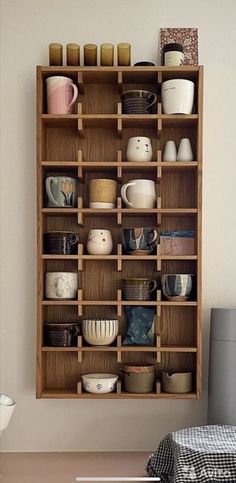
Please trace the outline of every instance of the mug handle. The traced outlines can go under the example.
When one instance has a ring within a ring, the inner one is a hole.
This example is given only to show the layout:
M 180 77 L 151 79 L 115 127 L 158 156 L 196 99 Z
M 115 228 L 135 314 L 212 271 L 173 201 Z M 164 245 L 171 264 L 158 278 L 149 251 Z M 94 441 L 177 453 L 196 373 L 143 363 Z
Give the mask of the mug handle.
M 77 99 L 78 95 L 78 90 L 77 86 L 73 83 L 72 85 L 71 83 L 71 86 L 73 90 L 73 97 L 71 101 L 68 106 L 68 110 L 71 110 L 69 109 L 73 106 Z
M 49 200 L 50 201 L 52 205 L 54 205 L 58 206 L 58 202 L 55 199 L 52 193 L 51 188 L 51 183 L 57 184 L 57 179 L 52 176 L 46 178 L 46 192 L 48 196 Z
M 150 102 L 148 106 L 148 110 L 149 109 L 155 105 L 157 101 L 157 95 L 155 93 L 151 93 L 153 94 L 150 94 L 148 98 L 148 102 Z M 153 97 L 153 102 L 152 100 Z
M 155 247 L 155 242 L 158 236 L 158 231 L 157 230 L 153 230 L 155 233 L 155 235 L 153 239 L 150 243 L 150 244 L 147 245 L 151 248 L 153 245 L 153 243 Z
M 56 293 L 56 294 L 58 297 L 62 297 L 63 295 L 63 279 L 61 278 L 59 278 L 57 282 Z
M 149 280 L 148 284 L 149 290 L 150 293 L 157 289 L 157 281 L 153 280 Z M 150 286 L 154 285 L 153 286 L 153 287 Z
M 134 208 L 134 207 L 133 203 L 130 202 L 127 197 L 126 193 L 129 186 L 135 186 L 136 183 L 134 182 L 129 182 L 127 183 L 123 185 L 122 184 L 121 191 L 121 197 L 125 203 L 128 207 Z
M 78 234 L 74 234 L 70 236 L 69 239 L 69 245 L 72 246 L 79 242 L 79 236 Z
M 76 326 L 71 327 L 69 330 L 70 335 L 73 337 L 77 336 L 79 333 L 79 327 L 75 325 Z

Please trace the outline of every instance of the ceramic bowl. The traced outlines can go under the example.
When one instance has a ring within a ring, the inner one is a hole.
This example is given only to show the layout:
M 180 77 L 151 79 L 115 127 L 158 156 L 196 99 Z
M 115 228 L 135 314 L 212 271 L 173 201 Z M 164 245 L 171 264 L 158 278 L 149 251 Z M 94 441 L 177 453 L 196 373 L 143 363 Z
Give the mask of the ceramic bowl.
M 97 320 L 89 319 L 82 321 L 82 330 L 83 336 L 86 342 L 91 345 L 102 346 L 111 344 L 115 339 L 118 333 L 118 320 Z
M 101 394 L 109 393 L 115 390 L 118 377 L 117 375 L 105 373 L 97 373 L 93 374 L 90 374 L 82 375 L 83 386 L 86 391 L 90 393 L 96 394 L 100 393 Z
M 192 391 L 192 373 L 190 372 L 183 372 L 173 373 L 163 372 L 162 375 L 162 387 L 163 391 L 170 393 L 187 393 Z
M 168 300 L 185 300 L 190 297 L 193 287 L 193 281 L 196 275 L 192 274 L 165 274 L 161 276 L 162 292 Z

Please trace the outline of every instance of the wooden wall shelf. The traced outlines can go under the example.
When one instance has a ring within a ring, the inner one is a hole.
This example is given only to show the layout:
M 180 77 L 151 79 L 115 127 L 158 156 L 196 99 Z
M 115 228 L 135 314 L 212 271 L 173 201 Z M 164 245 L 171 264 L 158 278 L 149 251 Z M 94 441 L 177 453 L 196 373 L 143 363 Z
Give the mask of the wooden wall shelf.
M 201 279 L 202 155 L 202 126 L 203 66 L 161 67 L 57 67 L 41 66 L 37 68 L 37 176 L 38 198 L 37 206 L 38 224 L 38 313 L 37 336 L 37 398 L 80 399 L 199 399 L 201 394 L 201 325 L 202 293 Z M 160 101 L 154 114 L 147 115 L 123 115 L 119 94 L 126 89 L 147 89 L 160 95 L 162 82 L 174 78 L 191 79 L 195 84 L 195 113 L 190 115 L 164 115 Z M 193 255 L 161 256 L 159 244 L 156 252 L 151 255 L 128 255 L 122 251 L 121 230 L 128 227 L 153 226 L 161 231 L 180 230 L 195 230 L 195 251 Z M 80 322 L 84 318 L 117 318 L 119 322 L 119 335 L 111 346 L 89 346 L 79 334 L 76 347 L 50 347 L 45 345 L 44 326 L 46 322 Z M 182 301 L 168 301 L 157 291 L 155 300 L 145 301 L 127 301 L 122 298 L 121 283 L 122 278 L 147 277 L 158 280 L 163 273 L 193 273 L 197 275 L 196 297 L 192 300 Z M 154 346 L 128 346 L 122 345 L 126 331 L 125 307 L 139 305 L 155 307 L 154 334 Z M 78 104 L 71 115 L 47 115 L 46 96 L 46 78 L 53 75 L 64 75 L 72 78 L 79 88 Z M 75 208 L 50 208 L 46 206 L 44 187 L 46 176 L 55 174 L 72 176 L 78 179 L 78 200 Z M 120 200 L 120 188 L 123 183 L 135 178 L 151 178 L 156 184 L 157 198 L 155 209 L 126 209 Z M 156 369 L 156 384 L 151 394 L 132 394 L 124 391 L 121 366 L 128 362 L 152 362 Z M 78 273 L 78 294 L 76 300 L 49 300 L 45 298 L 45 275 L 46 271 L 73 271 Z M 90 179 L 106 177 L 118 180 L 118 195 L 116 207 L 109 210 L 88 208 L 88 186 Z M 45 231 L 77 231 L 80 240 L 77 253 L 70 255 L 48 255 L 44 249 L 43 236 Z M 86 393 L 82 387 L 81 375 L 92 372 L 112 372 L 119 376 L 116 392 L 102 395 Z M 177 371 L 191 371 L 194 375 L 193 392 L 186 394 L 169 394 L 162 391 L 160 380 L 162 370 Z M 113 254 L 109 255 L 89 255 L 86 250 L 89 229 L 101 227 L 111 230 L 114 244 Z M 189 137 L 194 151 L 194 162 L 162 162 L 165 141 L 173 139 L 178 143 L 182 137 Z M 136 135 L 151 137 L 153 152 L 153 162 L 128 162 L 126 158 L 127 139 Z

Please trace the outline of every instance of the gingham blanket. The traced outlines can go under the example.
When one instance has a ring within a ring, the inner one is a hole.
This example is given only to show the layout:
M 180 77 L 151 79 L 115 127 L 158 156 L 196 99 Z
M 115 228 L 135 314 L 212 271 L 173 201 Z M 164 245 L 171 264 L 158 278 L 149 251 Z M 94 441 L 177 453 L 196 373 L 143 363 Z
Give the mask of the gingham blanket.
M 146 467 L 147 473 L 151 476 L 160 476 L 162 482 L 175 483 L 217 483 L 219 482 L 236 483 L 236 426 L 222 425 L 207 426 L 190 428 L 168 434 L 161 442 L 156 452 L 149 457 Z

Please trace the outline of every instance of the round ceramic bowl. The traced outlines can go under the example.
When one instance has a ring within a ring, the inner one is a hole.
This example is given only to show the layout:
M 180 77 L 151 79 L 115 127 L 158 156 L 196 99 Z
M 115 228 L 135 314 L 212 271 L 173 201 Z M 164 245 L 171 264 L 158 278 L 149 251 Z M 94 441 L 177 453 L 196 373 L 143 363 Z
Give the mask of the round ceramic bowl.
M 118 333 L 118 320 L 106 320 L 102 319 L 100 320 L 88 319 L 82 321 L 82 330 L 83 336 L 86 342 L 91 345 L 102 346 L 111 344 L 115 339 Z
M 190 372 L 179 372 L 173 373 L 163 372 L 162 375 L 162 387 L 163 391 L 170 393 L 187 393 L 192 391 L 192 373 Z
M 165 274 L 161 276 L 162 292 L 168 300 L 177 300 L 182 301 L 186 300 L 191 296 L 193 287 L 193 282 L 195 278 L 195 274 Z
M 95 394 L 103 394 L 112 392 L 115 390 L 118 377 L 117 375 L 105 373 L 97 373 L 93 374 L 90 374 L 82 375 L 83 387 L 87 392 Z

